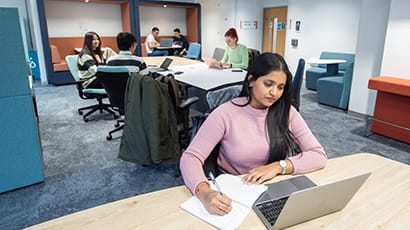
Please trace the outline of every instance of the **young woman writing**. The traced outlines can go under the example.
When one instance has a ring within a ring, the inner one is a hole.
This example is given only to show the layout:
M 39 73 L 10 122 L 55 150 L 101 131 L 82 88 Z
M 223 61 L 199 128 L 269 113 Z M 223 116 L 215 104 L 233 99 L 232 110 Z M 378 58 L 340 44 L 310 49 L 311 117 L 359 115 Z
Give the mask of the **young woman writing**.
M 223 104 L 214 110 L 205 121 L 191 143 L 181 157 L 180 166 L 184 181 L 188 188 L 199 198 L 210 213 L 223 215 L 231 210 L 231 199 L 211 189 L 202 168 L 203 163 L 216 145 L 220 142 L 220 151 L 217 162 L 220 172 L 237 175 L 246 174 L 242 179 L 247 183 L 262 183 L 280 174 L 295 174 L 311 172 L 325 167 L 327 156 L 323 148 L 313 135 L 300 114 L 291 105 L 291 89 L 292 76 L 283 58 L 279 54 L 265 53 L 256 57 L 249 69 L 244 81 L 242 91 L 239 97 Z

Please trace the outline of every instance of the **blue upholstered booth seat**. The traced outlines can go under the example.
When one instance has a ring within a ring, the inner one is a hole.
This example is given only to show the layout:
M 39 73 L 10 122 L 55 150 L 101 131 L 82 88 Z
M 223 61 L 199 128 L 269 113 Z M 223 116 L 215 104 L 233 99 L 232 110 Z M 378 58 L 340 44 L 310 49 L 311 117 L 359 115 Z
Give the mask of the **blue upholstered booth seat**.
M 338 73 L 340 76 L 344 75 L 346 70 L 349 68 L 349 64 L 354 62 L 354 59 L 355 55 L 353 54 L 344 53 L 328 52 L 322 52 L 320 56 L 320 59 L 339 59 L 346 60 L 346 62 L 338 65 Z M 306 84 L 306 88 L 316 90 L 317 88 L 316 84 L 318 79 L 323 78 L 321 77 L 326 77 L 326 66 L 325 64 L 321 64 L 316 67 L 313 67 L 306 70 L 306 78 L 305 80 Z
M 339 100 L 341 92 L 343 88 L 343 77 L 342 77 L 330 76 L 332 77 L 327 77 L 319 79 L 318 79 L 317 83 L 317 87 L 320 88 L 320 94 L 317 95 L 317 99 L 319 103 L 330 105 L 336 107 L 340 106 L 339 105 Z
M 336 107 L 343 109 L 347 109 L 350 96 L 351 85 L 352 81 L 353 67 L 354 63 L 349 63 L 344 74 L 341 76 L 333 76 L 325 77 L 318 79 L 316 83 L 317 87 L 317 98 L 319 103 L 328 105 Z
M 311 89 L 316 89 L 316 82 L 319 78 L 327 76 L 326 75 L 326 68 L 317 67 L 313 67 L 306 70 L 306 88 Z

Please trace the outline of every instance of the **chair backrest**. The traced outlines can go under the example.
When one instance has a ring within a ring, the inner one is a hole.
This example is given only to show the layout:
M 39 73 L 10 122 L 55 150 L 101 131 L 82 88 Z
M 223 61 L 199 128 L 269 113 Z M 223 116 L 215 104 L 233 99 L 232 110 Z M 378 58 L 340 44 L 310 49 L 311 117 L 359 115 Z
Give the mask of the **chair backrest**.
M 348 105 L 351 88 L 354 63 L 349 63 L 343 77 L 343 86 L 342 93 L 340 97 L 339 106 L 341 108 L 347 108 L 347 104 Z
M 212 58 L 218 61 L 221 61 L 225 53 L 225 49 L 221 48 L 215 48 Z
M 65 57 L 66 62 L 68 66 L 70 72 L 75 81 L 79 81 L 80 79 L 79 75 L 78 62 L 78 55 L 69 55 Z
M 339 64 L 339 70 L 343 70 L 343 71 L 347 70 L 348 67 L 350 63 L 354 63 L 355 55 L 355 54 L 344 53 L 332 52 L 326 52 L 326 51 L 321 53 L 320 59 L 339 59 L 346 60 L 346 62 L 344 63 Z M 319 67 L 326 68 L 326 65 L 322 64 L 320 64 Z
M 300 100 L 300 93 L 303 77 L 305 65 L 305 60 L 303 59 L 299 59 L 299 60 L 296 72 L 294 76 L 291 90 L 292 94 L 292 104 L 299 112 Z
M 98 66 L 96 75 L 106 91 L 111 105 L 122 114 L 124 114 L 124 105 L 125 93 L 127 84 L 130 74 L 128 68 L 121 66 Z
M 210 110 L 212 110 L 218 106 L 238 96 L 240 93 L 242 89 L 242 85 L 233 85 L 235 86 L 224 87 L 224 88 L 208 92 L 206 96 L 206 99 Z
M 201 46 L 199 43 L 190 43 L 189 47 L 187 51 L 186 57 L 189 58 L 198 60 L 200 58 L 200 54 Z
M 249 67 L 253 61 L 255 57 L 260 55 L 260 51 L 256 50 L 257 49 L 248 48 L 248 57 L 249 55 L 248 67 L 249 69 Z

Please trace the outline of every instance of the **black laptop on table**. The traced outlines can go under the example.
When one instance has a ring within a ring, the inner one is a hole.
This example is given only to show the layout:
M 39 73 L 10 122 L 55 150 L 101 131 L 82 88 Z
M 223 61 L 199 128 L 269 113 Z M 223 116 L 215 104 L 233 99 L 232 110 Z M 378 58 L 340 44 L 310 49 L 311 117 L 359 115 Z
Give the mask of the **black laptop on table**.
M 174 60 L 170 58 L 165 58 L 165 59 L 160 66 L 161 67 L 149 68 L 148 67 L 148 71 L 152 73 L 166 71 L 170 70 L 168 68 L 172 62 Z
M 268 229 L 282 229 L 294 225 L 322 216 L 338 211 L 344 208 L 350 200 L 370 175 L 370 173 L 364 174 L 342 180 L 327 184 L 318 186 L 308 178 L 304 176 L 295 177 L 290 179 L 270 184 L 268 184 L 268 190 L 254 203 L 253 208 L 259 217 Z

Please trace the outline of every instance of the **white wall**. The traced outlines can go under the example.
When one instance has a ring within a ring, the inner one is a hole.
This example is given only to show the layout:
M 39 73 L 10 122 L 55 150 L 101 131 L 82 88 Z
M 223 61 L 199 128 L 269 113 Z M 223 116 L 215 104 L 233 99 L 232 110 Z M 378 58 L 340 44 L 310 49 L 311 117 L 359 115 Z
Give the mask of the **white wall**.
M 225 48 L 226 46 L 223 36 L 230 27 L 234 27 L 237 29 L 239 38 L 239 43 L 245 44 L 249 48 L 261 49 L 262 35 L 262 20 L 263 14 L 262 1 L 260 0 L 253 1 L 241 0 L 198 0 L 202 8 L 202 57 L 211 57 L 215 47 Z M 240 20 L 247 20 L 258 21 L 258 28 L 255 30 L 240 30 Z
M 390 0 L 362 0 L 358 38 L 356 52 L 355 65 L 353 74 L 352 85 L 349 104 L 349 111 L 368 115 L 373 114 L 374 102 L 375 104 L 376 91 L 367 88 L 369 78 L 375 77 L 380 75 L 382 59 L 390 5 Z
M 291 69 L 296 69 L 298 58 L 303 57 L 307 59 L 315 57 L 319 57 L 322 51 L 328 51 L 350 53 L 355 53 L 360 13 L 360 1 L 354 0 L 307 0 L 288 0 L 288 23 L 291 18 L 293 24 L 290 30 L 287 29 L 285 55 L 285 59 Z M 290 44 L 290 40 L 295 38 L 298 39 L 298 48 L 293 48 Z M 296 21 L 301 21 L 300 32 L 296 32 L 294 25 Z
M 288 4 L 288 0 L 262 0 L 262 4 L 263 8 L 267 8 L 278 7 L 287 6 Z
M 122 31 L 122 21 L 120 4 L 111 4 L 76 2 L 54 1 L 49 0 L 45 2 L 45 7 L 49 37 L 82 37 L 87 31 L 95 31 L 101 36 L 115 36 Z
M 139 6 L 140 22 L 140 26 L 141 36 L 145 36 L 151 33 L 153 27 L 157 27 L 161 30 L 159 36 L 173 36 L 173 31 L 175 28 L 179 28 L 182 34 L 186 35 L 186 8 L 159 7 L 143 6 Z
M 391 4 L 390 13 L 387 31 L 382 64 L 381 75 L 386 76 L 392 76 L 401 78 L 410 79 L 410 69 L 409 67 L 410 61 L 410 1 L 409 0 L 391 0 Z

